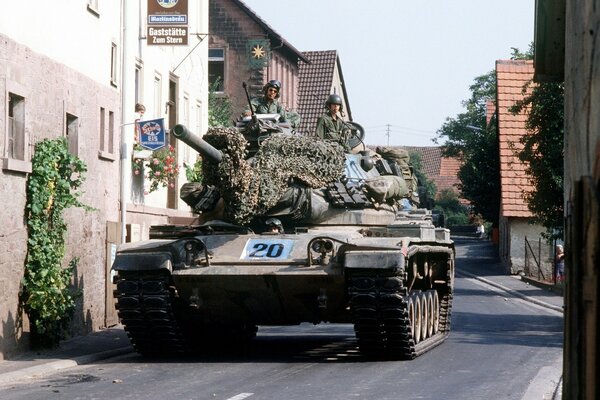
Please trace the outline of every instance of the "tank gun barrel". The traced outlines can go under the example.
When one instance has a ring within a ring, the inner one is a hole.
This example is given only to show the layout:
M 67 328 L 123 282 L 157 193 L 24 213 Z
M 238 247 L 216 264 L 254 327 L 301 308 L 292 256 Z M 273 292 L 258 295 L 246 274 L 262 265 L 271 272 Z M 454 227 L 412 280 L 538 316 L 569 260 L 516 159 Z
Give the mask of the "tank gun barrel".
M 172 132 L 175 137 L 176 138 L 182 141 L 204 156 L 217 163 L 221 162 L 223 156 L 221 151 L 217 149 L 205 141 L 199 136 L 193 133 L 183 124 L 178 124 L 173 127 Z

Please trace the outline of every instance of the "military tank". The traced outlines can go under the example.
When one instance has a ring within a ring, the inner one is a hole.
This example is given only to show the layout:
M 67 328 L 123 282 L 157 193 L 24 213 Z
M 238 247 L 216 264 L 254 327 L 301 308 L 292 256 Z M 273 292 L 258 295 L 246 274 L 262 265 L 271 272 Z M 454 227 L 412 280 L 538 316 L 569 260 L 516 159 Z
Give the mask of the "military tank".
M 180 195 L 203 219 L 203 223 L 191 226 L 155 226 L 150 229 L 150 240 L 124 244 L 118 248 L 114 264 L 118 315 L 135 349 L 145 355 L 182 352 L 216 338 L 253 338 L 258 326 L 293 325 L 304 323 L 353 323 L 360 352 L 370 356 L 398 359 L 412 359 L 444 341 L 449 334 L 454 272 L 454 246 L 448 230 L 433 225 L 430 211 L 416 207 L 416 181 L 404 157 L 391 149 L 368 150 L 363 144 L 362 151 L 347 155 L 339 144 L 286 133 L 271 133 L 250 156 L 247 141 L 240 129 L 230 128 L 214 129 L 202 138 L 193 134 L 184 125 L 176 125 L 171 132 L 203 156 L 204 183 Z

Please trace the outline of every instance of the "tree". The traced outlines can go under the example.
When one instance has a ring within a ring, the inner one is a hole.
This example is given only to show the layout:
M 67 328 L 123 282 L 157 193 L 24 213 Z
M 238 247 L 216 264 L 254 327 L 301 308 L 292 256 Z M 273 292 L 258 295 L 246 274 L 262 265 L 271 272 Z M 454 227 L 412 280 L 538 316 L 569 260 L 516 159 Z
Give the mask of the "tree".
M 210 85 L 208 99 L 208 119 L 209 127 L 227 127 L 232 125 L 232 107 L 231 102 L 228 96 L 217 92 L 220 86 L 221 81 L 218 79 Z
M 474 84 L 468 87 L 472 94 L 470 99 L 462 102 L 466 111 L 453 118 L 448 118 L 438 133 L 438 140 L 446 139 L 442 149 L 444 156 L 457 158 L 463 162 L 458 174 L 461 181 L 459 188 L 462 197 L 471 201 L 473 213 L 481 214 L 483 218 L 497 226 L 498 222 L 500 193 L 499 188 L 499 157 L 497 133 L 494 120 L 486 124 L 487 107 L 496 97 L 496 72 L 492 71 L 475 78 Z
M 445 216 L 446 226 L 464 225 L 468 224 L 469 220 L 468 210 L 466 206 L 462 205 L 459 200 L 458 195 L 451 189 L 445 189 L 440 192 L 436 201 L 435 209 L 442 211 Z
M 527 109 L 526 134 L 521 137 L 519 141 L 524 147 L 516 152 L 518 157 L 526 166 L 526 172 L 533 189 L 524 194 L 524 199 L 533 215 L 534 221 L 544 226 L 547 238 L 563 238 L 563 214 L 564 190 L 563 186 L 564 164 L 563 146 L 564 142 L 564 83 L 542 82 L 532 87 L 531 94 L 511 107 L 510 112 L 521 113 Z M 533 82 L 529 82 L 523 89 L 523 94 L 527 91 Z

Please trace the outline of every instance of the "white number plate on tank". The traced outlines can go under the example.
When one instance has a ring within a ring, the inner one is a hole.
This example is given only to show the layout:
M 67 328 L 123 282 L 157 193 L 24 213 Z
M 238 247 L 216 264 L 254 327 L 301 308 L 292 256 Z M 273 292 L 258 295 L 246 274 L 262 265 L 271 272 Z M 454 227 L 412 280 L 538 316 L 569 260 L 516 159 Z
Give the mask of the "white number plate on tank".
M 294 240 L 287 239 L 267 238 L 254 238 L 247 241 L 241 256 L 240 259 L 258 259 L 271 260 L 288 259 L 294 244 Z

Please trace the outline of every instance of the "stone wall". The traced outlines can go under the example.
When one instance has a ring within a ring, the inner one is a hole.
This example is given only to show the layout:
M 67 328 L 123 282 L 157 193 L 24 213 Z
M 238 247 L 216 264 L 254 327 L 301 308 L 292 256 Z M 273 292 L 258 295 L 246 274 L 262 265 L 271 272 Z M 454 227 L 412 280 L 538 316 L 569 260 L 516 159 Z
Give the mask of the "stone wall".
M 66 112 L 78 118 L 78 134 L 70 138 L 74 150 L 87 166 L 88 170 L 81 200 L 95 210 L 68 209 L 64 215 L 68 226 L 65 266 L 72 257 L 80 258 L 74 285 L 84 293 L 78 303 L 71 334 L 83 334 L 103 327 L 105 314 L 106 221 L 118 221 L 119 167 L 119 93 L 111 85 L 103 85 L 4 36 L 0 35 L 0 106 L 0 150 L 5 156 L 8 92 L 16 87 L 25 99 L 25 127 L 29 153 L 33 154 L 35 143 L 46 138 L 65 136 Z M 0 314 L 2 324 L 0 347 L 0 359 L 8 357 L 27 346 L 27 321 L 22 321 L 18 306 L 18 295 L 25 261 L 27 237 L 25 205 L 27 173 L 4 168 L 0 172 L 0 239 Z M 100 107 L 105 109 L 105 136 L 109 128 L 108 114 L 113 112 L 114 130 L 113 146 L 100 152 Z

